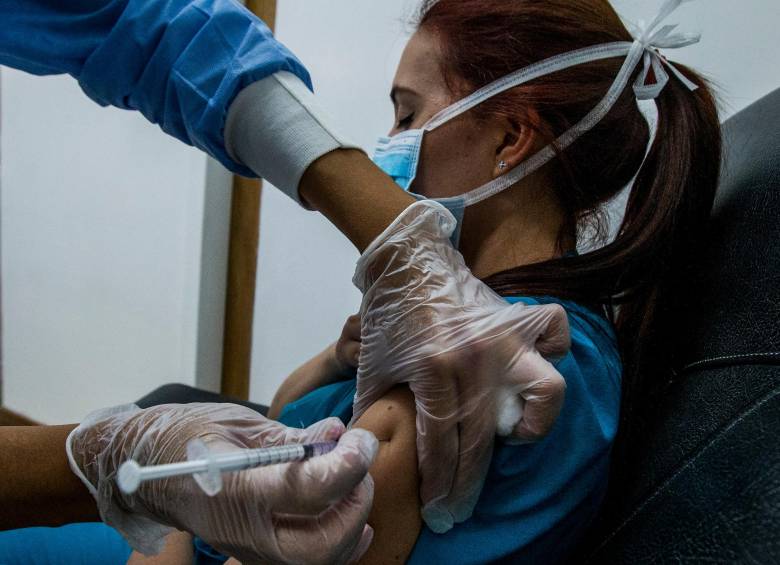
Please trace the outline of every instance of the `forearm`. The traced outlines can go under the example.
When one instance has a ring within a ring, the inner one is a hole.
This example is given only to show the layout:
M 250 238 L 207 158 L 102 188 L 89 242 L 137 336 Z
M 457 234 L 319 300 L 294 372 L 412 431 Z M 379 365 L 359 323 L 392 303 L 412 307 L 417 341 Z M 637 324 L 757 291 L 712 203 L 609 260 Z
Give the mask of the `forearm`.
M 277 419 L 285 405 L 298 399 L 317 388 L 336 381 L 340 377 L 347 376 L 336 360 L 334 352 L 333 344 L 292 372 L 285 380 L 277 391 L 269 409 L 268 418 Z
M 79 521 L 99 521 L 99 517 L 95 501 L 83 484 L 71 471 L 65 451 L 66 438 L 75 425 L 56 426 L 0 427 L 0 475 L 3 479 L 0 483 L 0 530 L 40 525 L 53 526 Z
M 337 150 L 323 156 L 312 164 L 303 175 L 299 187 L 300 196 L 313 208 L 325 215 L 361 252 L 416 199 L 405 192 L 386 175 L 362 152 L 353 150 Z
M 231 155 L 289 196 L 303 205 L 320 211 L 362 251 L 378 235 L 407 207 L 415 201 L 374 165 L 366 155 L 341 134 L 318 104 L 314 96 L 301 81 L 289 73 L 280 72 L 257 82 L 241 92 L 229 109 L 225 130 L 226 147 Z

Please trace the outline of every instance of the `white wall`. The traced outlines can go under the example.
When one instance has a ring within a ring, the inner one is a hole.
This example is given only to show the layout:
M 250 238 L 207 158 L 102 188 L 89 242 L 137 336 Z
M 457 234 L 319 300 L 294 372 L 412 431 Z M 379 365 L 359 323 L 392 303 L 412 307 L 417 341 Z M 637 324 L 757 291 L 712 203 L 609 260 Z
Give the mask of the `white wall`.
M 727 118 L 780 86 L 780 67 L 777 63 L 777 52 L 780 47 L 777 30 L 780 19 L 780 3 L 776 0 L 748 0 L 737 2 L 726 0 L 697 0 L 681 7 L 667 19 L 667 23 L 679 23 L 679 31 L 696 31 L 702 33 L 701 43 L 678 50 L 670 50 L 664 53 L 673 61 L 678 61 L 696 69 L 712 79 L 721 95 L 723 117 Z M 614 0 L 613 4 L 622 16 L 633 21 L 651 20 L 662 2 L 658 0 Z
M 256 401 L 269 402 L 282 379 L 295 367 L 337 337 L 344 319 L 359 306 L 359 294 L 349 283 L 357 254 L 348 242 L 320 216 L 302 211 L 272 188 L 264 190 L 262 206 L 260 256 L 255 317 L 251 397 Z M 404 40 L 403 16 L 417 5 L 414 0 L 340 0 L 336 2 L 303 2 L 299 0 L 279 0 L 276 35 L 299 55 L 311 71 L 322 104 L 357 142 L 370 150 L 376 136 L 385 133 L 391 126 L 392 112 L 387 93 Z M 669 57 L 705 72 L 716 80 L 723 96 L 723 117 L 727 117 L 780 86 L 780 66 L 775 62 L 779 44 L 775 27 L 780 20 L 780 4 L 775 0 L 748 0 L 742 3 L 725 0 L 702 0 L 683 6 L 668 21 L 681 23 L 680 29 L 703 32 L 701 44 L 668 53 Z M 613 3 L 623 16 L 632 20 L 651 20 L 662 0 L 617 0 Z
M 162 134 L 138 114 L 98 106 L 87 99 L 73 80 L 67 77 L 36 77 L 2 68 L 2 201 L 0 218 L 2 249 L 3 402 L 6 406 L 48 423 L 75 421 L 91 409 L 131 401 L 166 381 L 195 382 L 199 280 L 206 156 Z
M 162 134 L 136 114 L 94 106 L 67 77 L 34 78 L 3 67 L 0 95 L 2 99 L 0 241 L 2 248 L 3 403 L 48 423 L 75 420 L 92 408 L 130 400 L 167 381 L 215 383 L 219 367 L 222 305 L 228 176 L 216 168 L 206 177 L 206 157 Z M 359 295 L 349 282 L 357 254 L 348 242 L 318 215 L 301 210 L 271 188 L 264 190 L 252 373 L 252 399 L 268 402 L 283 376 L 338 335 L 343 319 L 358 307 Z M 310 66 L 321 101 L 359 144 L 370 149 L 376 136 L 389 130 L 393 113 L 386 93 L 404 42 L 404 15 L 416 6 L 416 0 L 339 0 L 335 2 L 279 0 L 277 34 Z M 702 0 L 683 6 L 671 20 L 704 33 L 702 43 L 669 55 L 712 75 L 721 86 L 725 118 L 780 85 L 780 69 L 775 60 L 780 4 L 775 0 Z M 660 0 L 616 0 L 617 9 L 632 19 L 651 17 Z M 204 223 L 204 199 L 210 203 Z
M 251 399 L 269 403 L 278 385 L 291 370 L 337 337 L 347 316 L 357 311 L 361 295 L 350 283 L 358 251 L 320 215 L 303 210 L 271 186 L 263 189 L 261 212 L 258 276 L 254 321 Z M 321 103 L 357 144 L 370 150 L 377 136 L 385 134 L 392 126 L 393 114 L 389 96 L 389 86 L 404 43 L 404 26 L 401 20 L 402 2 L 353 0 L 333 2 L 301 2 L 294 0 L 278 0 L 276 36 L 297 54 L 309 68 Z

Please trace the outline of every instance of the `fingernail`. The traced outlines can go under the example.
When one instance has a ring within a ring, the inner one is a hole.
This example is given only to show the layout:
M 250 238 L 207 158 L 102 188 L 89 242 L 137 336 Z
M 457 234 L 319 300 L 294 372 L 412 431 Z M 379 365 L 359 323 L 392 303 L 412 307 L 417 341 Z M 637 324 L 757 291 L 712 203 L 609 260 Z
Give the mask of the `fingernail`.
M 375 435 L 367 430 L 359 428 L 354 428 L 348 432 L 355 440 L 357 442 L 360 453 L 366 456 L 369 463 L 374 460 L 378 451 L 379 443 Z
M 421 514 L 423 519 L 429 528 L 435 533 L 445 533 L 453 527 L 453 516 L 444 508 L 436 504 L 431 504 L 423 509 Z
M 324 440 L 327 441 L 329 440 L 336 441 L 346 432 L 346 428 L 341 420 L 336 417 L 331 417 L 323 421 L 325 426 L 327 426 L 323 432 Z
M 354 551 L 351 560 L 350 558 L 350 563 L 356 562 L 363 556 L 370 546 L 373 540 L 374 532 L 373 528 L 370 525 L 366 524 L 363 530 L 360 541 Z
M 453 509 L 453 515 L 455 523 L 460 523 L 465 521 L 472 516 L 475 504 L 464 502 L 456 505 Z

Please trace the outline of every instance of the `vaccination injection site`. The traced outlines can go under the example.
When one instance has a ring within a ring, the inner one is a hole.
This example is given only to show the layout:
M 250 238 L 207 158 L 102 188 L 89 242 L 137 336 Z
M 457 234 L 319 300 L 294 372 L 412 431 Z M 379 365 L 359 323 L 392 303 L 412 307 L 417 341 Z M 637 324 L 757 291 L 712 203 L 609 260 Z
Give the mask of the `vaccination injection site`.
M 551 565 L 780 564 L 780 82 L 777 0 L 0 0 L 0 565 L 483 564 Z

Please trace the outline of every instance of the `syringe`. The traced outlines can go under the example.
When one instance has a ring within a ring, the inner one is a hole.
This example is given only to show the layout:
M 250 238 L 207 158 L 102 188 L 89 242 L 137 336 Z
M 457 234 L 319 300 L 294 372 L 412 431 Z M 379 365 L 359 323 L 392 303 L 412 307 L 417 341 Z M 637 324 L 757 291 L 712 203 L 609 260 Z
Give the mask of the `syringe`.
M 330 452 L 336 447 L 337 442 L 333 441 L 307 444 L 294 444 L 265 448 L 245 449 L 223 453 L 212 453 L 201 440 L 192 440 L 187 447 L 188 461 L 159 465 L 141 466 L 131 458 L 120 466 L 117 477 L 117 482 L 121 491 L 127 494 L 135 492 L 141 482 L 166 478 L 174 476 L 191 475 L 208 496 L 215 496 L 222 488 L 221 474 L 225 472 L 236 471 L 269 465 L 303 460 Z

